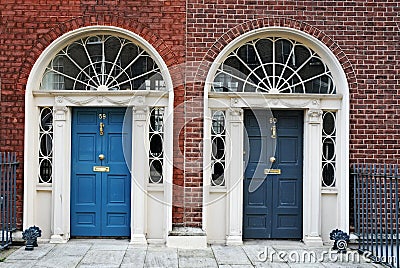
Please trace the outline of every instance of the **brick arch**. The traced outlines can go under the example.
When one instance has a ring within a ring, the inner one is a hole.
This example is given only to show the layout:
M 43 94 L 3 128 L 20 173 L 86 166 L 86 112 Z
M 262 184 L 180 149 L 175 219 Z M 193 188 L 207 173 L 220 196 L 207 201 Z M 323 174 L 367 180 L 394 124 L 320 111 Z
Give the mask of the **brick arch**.
M 200 82 L 199 78 L 206 78 L 211 65 L 224 48 L 227 45 L 235 39 L 243 34 L 253 30 L 271 27 L 284 27 L 299 30 L 308 34 L 316 38 L 328 47 L 339 61 L 346 75 L 347 81 L 349 85 L 349 90 L 351 91 L 356 89 L 356 76 L 352 64 L 345 53 L 335 41 L 321 30 L 305 22 L 289 18 L 281 17 L 266 17 L 263 18 L 247 21 L 232 28 L 226 32 L 216 41 L 214 43 L 203 58 L 197 72 L 196 76 Z
M 18 88 L 25 91 L 25 86 L 33 66 L 43 51 L 55 40 L 66 33 L 77 29 L 89 26 L 113 26 L 128 30 L 140 36 L 150 43 L 163 59 L 167 66 L 169 67 L 178 63 L 176 55 L 164 41 L 145 25 L 132 18 L 127 18 L 116 15 L 111 16 L 103 15 L 84 15 L 59 24 L 55 27 L 49 29 L 49 31 L 41 35 L 41 36 L 29 50 L 25 53 L 24 62 L 20 68 L 18 80 Z

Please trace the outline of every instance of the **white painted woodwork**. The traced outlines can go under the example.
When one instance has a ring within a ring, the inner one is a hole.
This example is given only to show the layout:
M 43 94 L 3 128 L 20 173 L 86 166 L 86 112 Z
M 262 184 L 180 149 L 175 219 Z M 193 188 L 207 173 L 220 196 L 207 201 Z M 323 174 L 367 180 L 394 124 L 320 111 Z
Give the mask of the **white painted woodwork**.
M 42 240 L 50 239 L 54 243 L 65 243 L 70 237 L 70 191 L 71 117 L 71 108 L 76 107 L 132 107 L 133 112 L 132 127 L 133 164 L 131 198 L 132 221 L 131 226 L 131 243 L 147 243 L 147 235 L 154 241 L 164 242 L 172 225 L 172 165 L 173 143 L 172 139 L 173 131 L 173 85 L 166 64 L 156 50 L 143 38 L 127 30 L 111 26 L 89 26 L 69 32 L 58 38 L 45 49 L 34 65 L 29 76 L 25 96 L 25 130 L 24 175 L 24 198 L 23 229 L 33 225 L 39 226 L 43 231 Z M 160 68 L 166 85 L 166 91 L 143 90 L 137 91 L 43 91 L 39 90 L 40 80 L 47 65 L 60 49 L 72 40 L 92 33 L 115 34 L 134 41 L 141 45 L 155 61 Z M 148 109 L 154 106 L 165 107 L 167 119 L 164 123 L 165 130 L 164 151 L 165 157 L 169 160 L 164 162 L 164 183 L 155 189 L 147 191 L 148 183 L 148 150 L 148 130 L 149 126 Z M 38 183 L 39 113 L 39 107 L 54 106 L 54 135 L 53 183 Z M 157 201 L 146 201 L 155 196 Z M 149 220 L 158 222 L 149 224 Z

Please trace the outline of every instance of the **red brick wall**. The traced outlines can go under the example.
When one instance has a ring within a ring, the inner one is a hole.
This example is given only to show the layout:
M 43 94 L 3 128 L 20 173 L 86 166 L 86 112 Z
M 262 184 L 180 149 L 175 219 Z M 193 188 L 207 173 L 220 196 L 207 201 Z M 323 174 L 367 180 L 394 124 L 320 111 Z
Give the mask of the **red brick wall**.
M 155 47 L 169 67 L 178 65 L 184 62 L 185 53 L 184 49 L 185 41 L 184 31 L 185 27 L 185 0 L 163 1 L 156 0 L 138 1 L 104 0 L 65 0 L 1 0 L 0 5 L 0 74 L 1 82 L 0 151 L 17 151 L 20 164 L 18 172 L 18 221 L 20 227 L 22 220 L 23 179 L 24 107 L 24 97 L 27 80 L 32 67 L 42 51 L 53 41 L 66 32 L 85 26 L 96 25 L 111 25 L 130 30 L 144 38 Z M 184 91 L 181 77 L 178 82 L 174 81 L 177 85 L 175 102 L 178 106 L 183 100 Z M 183 162 L 179 147 L 175 145 L 176 149 L 177 161 Z M 175 169 L 176 178 L 182 181 L 182 170 Z M 177 113 L 177 118 L 182 117 L 183 113 Z
M 359 161 L 371 162 L 375 161 L 400 163 L 400 147 L 398 143 L 400 136 L 399 102 L 400 72 L 400 38 L 399 19 L 400 5 L 397 0 L 318 1 L 260 0 L 249 1 L 229 0 L 213 1 L 209 0 L 171 1 L 153 0 L 141 1 L 103 0 L 57 0 L 2 0 L 0 4 L 0 68 L 1 88 L 0 151 L 18 151 L 21 164 L 23 160 L 24 92 L 30 69 L 43 49 L 65 32 L 89 25 L 112 25 L 127 29 L 145 38 L 158 50 L 171 70 L 175 86 L 175 99 L 174 194 L 173 223 L 191 226 L 201 226 L 202 212 L 202 137 L 203 85 L 209 64 L 223 48 L 228 43 L 241 34 L 257 28 L 272 26 L 283 26 L 299 29 L 312 35 L 330 47 L 344 68 L 350 84 L 351 114 L 351 133 L 350 157 L 352 162 Z M 21 219 L 22 202 L 22 164 L 19 171 L 19 215 Z
M 357 1 L 301 1 L 279 0 L 251 1 L 229 0 L 214 1 L 208 0 L 192 0 L 188 2 L 187 21 L 187 38 L 186 57 L 188 62 L 193 64 L 199 69 L 189 74 L 196 84 L 187 85 L 186 98 L 195 98 L 202 95 L 203 84 L 210 64 L 227 44 L 240 35 L 254 29 L 271 26 L 280 26 L 298 29 L 318 38 L 332 50 L 344 69 L 349 83 L 351 108 L 350 115 L 350 162 L 371 162 L 400 163 L 400 94 L 400 2 L 396 0 Z M 188 129 L 186 147 L 187 152 L 193 152 L 202 138 L 201 124 Z M 192 173 L 185 178 L 189 182 L 197 182 L 198 187 L 202 183 L 196 180 L 201 176 L 201 167 L 186 168 Z M 197 150 L 197 156 L 193 162 L 200 161 L 201 151 Z M 202 106 L 201 101 L 195 105 L 196 109 Z M 193 206 L 200 205 L 192 200 Z M 194 192 L 200 192 L 197 187 Z

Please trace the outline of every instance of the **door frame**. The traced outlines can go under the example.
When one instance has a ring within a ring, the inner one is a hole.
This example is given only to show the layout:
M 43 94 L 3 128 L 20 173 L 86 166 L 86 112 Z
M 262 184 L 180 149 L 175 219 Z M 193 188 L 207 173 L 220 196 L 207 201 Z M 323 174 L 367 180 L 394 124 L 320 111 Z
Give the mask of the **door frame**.
M 302 31 L 293 28 L 273 26 L 274 27 L 263 27 L 248 31 L 235 38 L 225 46 L 214 60 L 208 72 L 204 88 L 204 129 L 203 167 L 204 171 L 203 176 L 204 193 L 203 198 L 203 227 L 207 232 L 209 242 L 225 243 L 233 245 L 242 244 L 243 192 L 242 176 L 244 169 L 242 152 L 243 148 L 243 109 L 267 109 L 304 110 L 303 186 L 303 241 L 310 246 L 322 246 L 322 236 L 329 236 L 329 228 L 334 227 L 349 232 L 349 94 L 349 87 L 345 72 L 339 61 L 329 47 L 316 38 Z M 320 94 L 279 94 L 256 92 L 211 92 L 214 77 L 220 64 L 231 51 L 248 40 L 265 37 L 266 36 L 277 36 L 297 40 L 315 51 L 327 65 L 332 74 L 338 92 L 332 95 Z M 321 144 L 316 142 L 322 140 L 322 115 L 325 110 L 336 112 L 337 131 L 336 156 L 336 186 L 331 189 L 321 189 L 321 161 L 312 161 L 314 155 L 321 155 Z M 226 183 L 224 187 L 211 186 L 211 123 L 211 111 L 221 110 L 226 112 L 226 128 L 228 133 L 226 142 L 226 155 L 230 163 L 225 170 Z M 322 198 L 327 200 L 331 197 L 335 198 L 334 205 L 336 209 L 335 220 L 328 224 L 322 225 L 323 217 L 328 214 L 321 210 Z M 224 237 L 218 234 L 224 231 Z
M 172 226 L 172 188 L 173 166 L 173 112 L 174 96 L 172 80 L 165 62 L 156 49 L 144 38 L 128 30 L 112 26 L 88 26 L 71 31 L 59 37 L 46 48 L 34 64 L 28 79 L 25 96 L 25 131 L 24 154 L 24 200 L 23 223 L 24 229 L 34 225 L 43 225 L 43 236 L 50 237 L 50 243 L 66 243 L 70 237 L 70 218 L 71 130 L 71 107 L 132 107 L 132 151 L 136 152 L 132 157 L 131 210 L 131 244 L 147 244 L 148 217 L 156 218 L 160 215 L 149 215 L 147 208 L 148 199 L 153 199 L 162 204 L 163 217 L 159 235 L 151 240 L 155 242 L 165 241 Z M 132 91 L 107 91 L 103 92 L 93 91 L 45 91 L 39 90 L 42 75 L 50 60 L 68 43 L 90 33 L 97 34 L 114 34 L 128 38 L 144 47 L 161 68 L 167 91 L 142 90 Z M 147 171 L 143 167 L 147 167 L 149 114 L 151 107 L 165 107 L 164 118 L 165 118 L 164 151 L 166 159 L 164 163 L 164 181 L 162 185 L 149 185 Z M 53 182 L 44 184 L 38 182 L 39 115 L 40 107 L 53 107 Z M 158 195 L 161 191 L 163 200 L 149 195 L 150 191 Z
M 243 109 L 265 109 L 304 110 L 303 131 L 303 200 L 302 204 L 303 228 L 303 241 L 309 246 L 322 246 L 321 223 L 322 219 L 321 204 L 321 162 L 315 160 L 315 155 L 321 155 L 322 144 L 314 142 L 322 140 L 322 115 L 321 102 L 326 102 L 319 96 L 313 95 L 314 99 L 300 95 L 287 97 L 274 96 L 271 102 L 266 99 L 265 104 L 261 107 L 259 97 L 253 94 L 253 96 L 240 97 L 234 96 L 225 99 L 218 96 L 217 102 L 210 102 L 207 111 L 206 119 L 211 117 L 211 112 L 220 109 L 226 111 L 226 127 L 228 133 L 226 143 L 226 153 L 229 163 L 225 171 L 226 185 L 222 187 L 213 187 L 210 182 L 211 174 L 211 164 L 209 159 L 204 157 L 204 206 L 206 211 L 209 206 L 220 200 L 225 200 L 225 232 L 226 238 L 225 243 L 229 245 L 239 245 L 243 243 L 243 177 L 245 168 L 243 158 L 244 138 Z M 349 190 L 344 191 L 340 188 L 346 187 L 347 180 L 346 176 L 347 172 L 343 164 L 348 155 L 341 155 L 348 147 L 342 147 L 345 141 L 338 141 L 337 148 L 338 163 L 337 170 L 344 169 L 346 171 L 337 174 L 337 190 L 329 194 L 337 195 L 344 206 L 340 209 L 340 213 L 345 213 L 347 201 L 345 197 Z M 328 99 L 329 107 L 337 110 L 337 121 L 343 120 L 343 114 L 340 110 L 341 95 Z M 205 143 L 204 155 L 211 155 L 211 144 Z M 224 196 L 217 200 L 210 198 L 211 194 L 222 192 Z M 344 129 L 338 128 L 338 136 L 342 137 Z M 206 141 L 210 139 L 210 131 L 205 131 Z M 205 122 L 206 129 L 210 129 L 210 119 Z M 205 212 L 204 222 L 210 220 L 209 215 Z M 337 227 L 346 230 L 340 222 L 339 221 Z M 221 239 L 216 241 L 209 239 L 211 243 L 215 242 L 222 243 Z M 232 107 L 231 103 L 239 103 L 237 107 Z M 347 217 L 346 215 L 340 215 L 339 220 Z M 214 228 L 207 224 L 206 228 Z

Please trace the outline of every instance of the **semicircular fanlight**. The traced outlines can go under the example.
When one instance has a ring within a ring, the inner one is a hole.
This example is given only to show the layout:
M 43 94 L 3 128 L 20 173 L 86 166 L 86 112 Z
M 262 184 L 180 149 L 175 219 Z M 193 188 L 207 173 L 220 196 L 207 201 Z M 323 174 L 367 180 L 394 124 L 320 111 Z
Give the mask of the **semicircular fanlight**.
M 43 75 L 40 87 L 41 90 L 93 90 L 102 91 L 125 90 L 165 90 L 165 84 L 159 67 L 149 54 L 138 45 L 124 38 L 108 35 L 95 35 L 82 38 L 63 48 L 51 61 L 47 67 Z
M 303 44 L 293 40 L 276 37 L 269 37 L 250 41 L 237 48 L 228 55 L 216 72 L 212 86 L 212 91 L 219 92 L 246 92 L 283 93 L 302 93 L 325 94 L 335 94 L 336 90 L 331 73 L 327 66 L 322 60 L 318 54 Z

